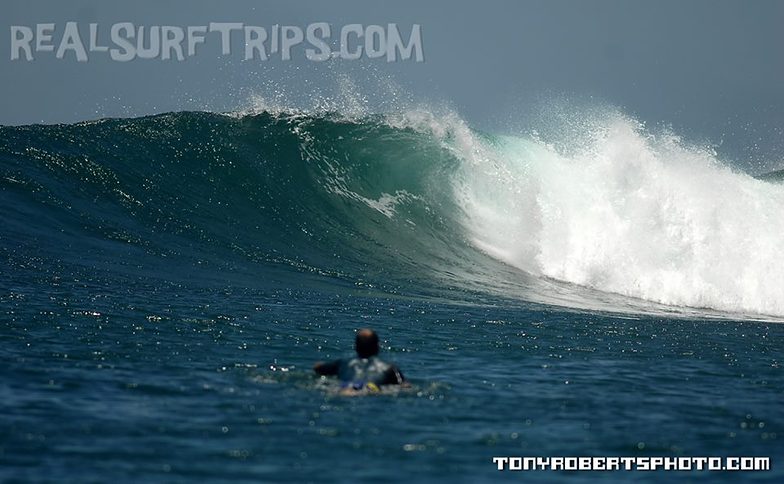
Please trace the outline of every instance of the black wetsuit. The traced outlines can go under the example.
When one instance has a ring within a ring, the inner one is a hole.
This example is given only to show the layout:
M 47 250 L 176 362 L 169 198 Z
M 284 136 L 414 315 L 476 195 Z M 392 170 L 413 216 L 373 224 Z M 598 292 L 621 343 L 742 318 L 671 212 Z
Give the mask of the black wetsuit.
M 378 386 L 396 384 L 402 384 L 405 380 L 402 374 L 396 366 L 385 362 L 374 356 L 369 358 L 363 358 L 341 359 L 319 365 L 315 370 L 319 375 L 337 375 L 343 385 L 347 387 L 350 386 L 356 389 L 362 388 L 370 382 Z

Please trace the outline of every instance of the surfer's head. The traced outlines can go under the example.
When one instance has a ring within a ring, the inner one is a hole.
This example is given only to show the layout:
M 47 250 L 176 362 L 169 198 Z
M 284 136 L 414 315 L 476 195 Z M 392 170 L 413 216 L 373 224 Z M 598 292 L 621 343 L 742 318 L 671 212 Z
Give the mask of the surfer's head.
M 355 347 L 357 353 L 360 358 L 368 358 L 377 355 L 379 352 L 379 342 L 377 334 L 373 330 L 367 329 L 360 329 L 357 333 Z

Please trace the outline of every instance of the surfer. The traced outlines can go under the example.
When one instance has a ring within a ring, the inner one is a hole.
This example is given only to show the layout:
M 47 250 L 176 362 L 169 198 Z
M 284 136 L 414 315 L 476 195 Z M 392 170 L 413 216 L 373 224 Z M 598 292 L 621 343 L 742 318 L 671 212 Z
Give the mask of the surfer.
M 339 378 L 342 388 L 349 391 L 359 391 L 363 390 L 378 391 L 381 385 L 401 385 L 406 384 L 405 378 L 397 367 L 378 358 L 379 348 L 379 342 L 378 335 L 371 329 L 360 329 L 356 334 L 355 349 L 358 357 L 347 359 L 340 359 L 329 362 L 317 362 L 313 368 L 316 373 L 323 376 L 335 375 Z

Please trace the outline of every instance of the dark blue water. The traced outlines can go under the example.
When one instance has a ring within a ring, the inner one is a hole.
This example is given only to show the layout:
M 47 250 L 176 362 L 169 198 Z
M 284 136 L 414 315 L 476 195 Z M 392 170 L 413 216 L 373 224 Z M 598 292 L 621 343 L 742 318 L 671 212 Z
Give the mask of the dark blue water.
M 456 164 L 452 153 L 414 130 L 313 118 L 239 117 L 186 114 L 68 126 L 0 128 L 0 265 L 0 481 L 133 482 L 233 481 L 256 482 L 563 480 L 736 480 L 780 481 L 784 431 L 782 355 L 783 327 L 772 318 L 657 306 L 529 277 L 477 251 L 461 236 L 447 191 L 421 173 L 443 173 Z M 492 456 L 770 456 L 773 470 L 760 473 L 497 473 Z M 413 384 L 411 389 L 366 397 L 346 398 L 311 373 L 312 362 L 350 355 L 355 328 L 374 327 L 383 339 L 382 355 L 398 364 Z M 366 200 L 382 200 L 384 192 L 399 195 L 394 213 L 371 208 Z M 385 155 L 408 161 L 407 169 L 390 169 Z M 574 309 L 542 301 L 545 296 L 573 302 Z

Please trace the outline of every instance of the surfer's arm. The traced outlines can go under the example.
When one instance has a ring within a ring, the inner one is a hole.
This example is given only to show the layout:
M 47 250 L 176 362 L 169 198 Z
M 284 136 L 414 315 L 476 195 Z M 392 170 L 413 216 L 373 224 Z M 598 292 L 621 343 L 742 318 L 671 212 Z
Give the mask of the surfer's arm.
M 338 375 L 339 364 L 340 360 L 336 360 L 331 362 L 318 362 L 314 364 L 313 369 L 317 374 L 325 376 L 334 375 Z
M 385 373 L 385 379 L 384 384 L 394 384 L 407 385 L 407 382 L 401 371 L 396 366 L 392 365 Z

